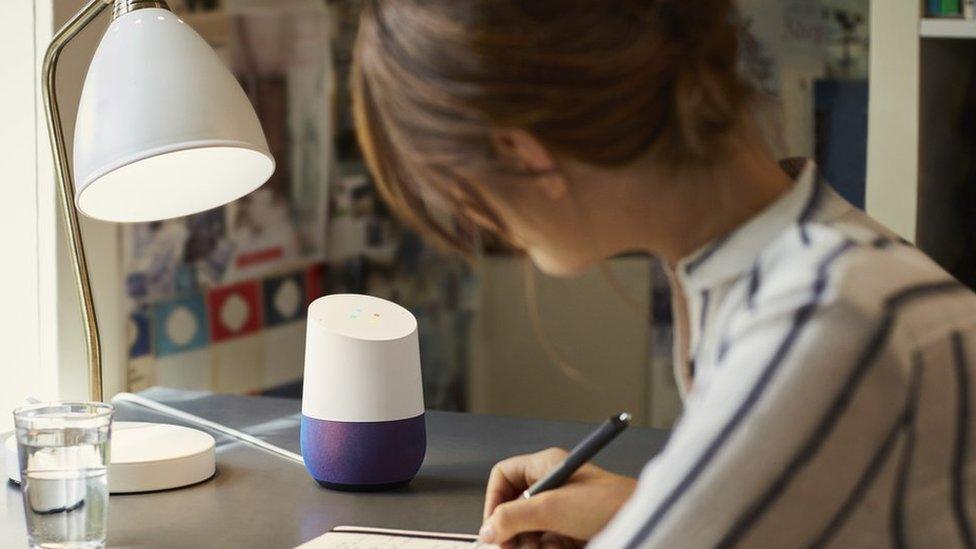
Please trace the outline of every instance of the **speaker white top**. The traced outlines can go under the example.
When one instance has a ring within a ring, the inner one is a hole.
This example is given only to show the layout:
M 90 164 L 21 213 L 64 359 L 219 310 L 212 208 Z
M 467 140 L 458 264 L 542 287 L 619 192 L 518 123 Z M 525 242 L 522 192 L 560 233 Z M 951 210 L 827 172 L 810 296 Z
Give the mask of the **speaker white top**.
M 376 297 L 352 294 L 335 294 L 317 299 L 309 306 L 308 313 L 302 412 L 307 417 L 332 421 L 362 422 L 399 420 L 417 416 L 424 412 L 417 326 L 416 318 L 402 306 Z
M 415 317 L 403 307 L 395 303 L 377 297 L 355 294 L 336 294 L 317 298 L 308 308 L 308 321 L 316 323 L 324 330 L 349 338 L 367 340 L 393 340 L 409 336 L 417 330 L 417 323 Z

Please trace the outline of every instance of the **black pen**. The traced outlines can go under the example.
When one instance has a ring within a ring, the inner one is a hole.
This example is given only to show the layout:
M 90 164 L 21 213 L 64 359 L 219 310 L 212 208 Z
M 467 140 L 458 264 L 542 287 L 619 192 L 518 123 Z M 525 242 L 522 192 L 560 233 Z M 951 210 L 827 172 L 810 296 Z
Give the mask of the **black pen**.
M 569 453 L 566 458 L 558 467 L 524 491 L 521 497 L 529 498 L 542 492 L 557 488 L 564 484 L 581 466 L 587 462 L 629 425 L 631 418 L 629 413 L 624 412 L 611 417 L 574 447 Z

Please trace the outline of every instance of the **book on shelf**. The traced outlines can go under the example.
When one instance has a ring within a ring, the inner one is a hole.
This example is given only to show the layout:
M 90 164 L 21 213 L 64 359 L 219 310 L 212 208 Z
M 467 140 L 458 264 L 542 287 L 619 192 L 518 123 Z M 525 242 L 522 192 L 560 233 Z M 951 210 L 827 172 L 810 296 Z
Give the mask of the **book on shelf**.
M 941 18 L 960 18 L 971 19 L 975 16 L 976 0 L 925 0 L 924 4 L 926 17 Z

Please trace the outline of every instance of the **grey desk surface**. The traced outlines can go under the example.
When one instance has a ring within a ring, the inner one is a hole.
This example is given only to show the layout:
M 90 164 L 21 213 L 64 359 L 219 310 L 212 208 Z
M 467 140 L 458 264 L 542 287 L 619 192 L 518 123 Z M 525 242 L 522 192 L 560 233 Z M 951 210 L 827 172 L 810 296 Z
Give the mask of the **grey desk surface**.
M 520 419 L 441 412 L 427 413 L 428 450 L 422 469 L 407 488 L 381 493 L 341 493 L 320 488 L 299 465 L 243 443 L 217 436 L 217 474 L 212 480 L 187 488 L 157 493 L 111 496 L 109 515 L 109 547 L 168 548 L 225 547 L 289 548 L 318 536 L 340 524 L 456 532 L 475 532 L 480 524 L 484 487 L 490 467 L 501 458 L 554 446 L 572 446 L 593 427 L 589 424 Z M 238 428 L 292 451 L 299 452 L 299 400 L 237 396 L 155 389 L 142 394 L 188 412 Z M 665 431 L 631 428 L 597 457 L 596 463 L 621 474 L 636 475 L 644 463 L 660 449 L 666 438 Z M 21 496 L 15 485 L 7 484 L 0 502 L 0 539 L 2 547 L 26 546 Z M 118 407 L 117 419 L 180 423 L 125 402 Z

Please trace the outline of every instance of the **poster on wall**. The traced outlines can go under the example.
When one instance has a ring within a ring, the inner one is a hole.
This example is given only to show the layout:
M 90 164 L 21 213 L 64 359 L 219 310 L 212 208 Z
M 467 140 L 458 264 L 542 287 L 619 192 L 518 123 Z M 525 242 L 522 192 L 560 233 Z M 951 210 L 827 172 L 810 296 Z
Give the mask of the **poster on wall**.
M 273 341 L 260 341 L 267 328 L 303 319 L 304 306 L 321 292 L 322 263 L 326 256 L 329 188 L 334 170 L 332 140 L 334 81 L 330 43 L 328 11 L 323 2 L 312 0 L 274 1 L 231 1 L 204 11 L 184 11 L 181 16 L 211 43 L 235 73 L 259 116 L 276 166 L 275 174 L 261 188 L 226 206 L 179 219 L 128 225 L 123 228 L 122 270 L 130 316 L 130 390 L 159 381 L 160 362 L 184 353 L 181 367 L 195 360 L 210 366 L 220 361 L 246 364 L 256 353 L 269 355 L 268 360 L 250 361 L 260 370 L 272 361 Z M 198 376 L 175 374 L 167 380 L 178 386 L 203 389 L 226 389 L 217 372 Z M 236 386 L 239 391 L 259 390 L 270 383 L 263 373 L 236 371 L 227 377 L 249 380 Z M 275 360 L 275 366 L 286 363 L 293 372 L 278 372 L 276 380 L 301 376 L 301 360 Z M 231 355 L 216 346 L 233 339 L 241 345 Z

